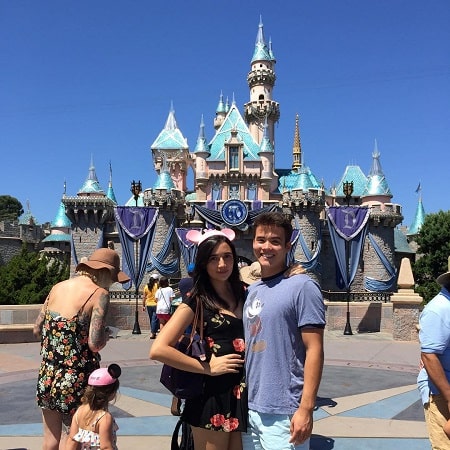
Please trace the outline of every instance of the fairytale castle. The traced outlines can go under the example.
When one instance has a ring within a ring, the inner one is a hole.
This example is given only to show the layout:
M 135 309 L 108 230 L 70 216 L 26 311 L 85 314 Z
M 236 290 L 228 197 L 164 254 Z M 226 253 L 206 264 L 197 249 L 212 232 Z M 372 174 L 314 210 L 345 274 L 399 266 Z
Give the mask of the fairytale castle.
M 263 211 L 278 210 L 290 218 L 295 229 L 291 259 L 301 262 L 321 285 L 326 299 L 334 293 L 345 292 L 344 272 L 333 232 L 331 210 L 346 209 L 347 215 L 356 210 L 365 210 L 364 232 L 358 245 L 351 239 L 352 248 L 349 263 L 355 268 L 350 287 L 353 292 L 372 293 L 392 292 L 396 290 L 396 278 L 400 258 L 415 254 L 397 227 L 403 219 L 401 206 L 391 202 L 393 196 L 383 172 L 376 142 L 372 154 L 372 167 L 367 175 L 356 165 L 347 166 L 338 184 L 328 188 L 314 176 L 314 169 L 304 165 L 298 116 L 292 119 L 293 127 L 292 166 L 280 169 L 275 167 L 276 144 L 275 125 L 280 117 L 280 107 L 274 92 L 276 78 L 275 59 L 271 43 L 266 43 L 263 26 L 260 21 L 247 79 L 250 100 L 240 110 L 233 99 L 230 103 L 221 93 L 213 122 L 214 136 L 207 140 L 203 118 L 199 125 L 199 134 L 194 148 L 190 148 L 177 123 L 173 107 L 169 112 L 165 125 L 150 147 L 157 179 L 153 187 L 138 189 L 124 207 L 136 215 L 139 208 L 146 207 L 154 210 L 150 248 L 144 265 L 146 274 L 157 271 L 171 278 L 185 276 L 187 264 L 194 258 L 195 251 L 184 238 L 188 229 L 232 227 L 238 236 L 235 241 L 240 260 L 249 264 L 254 258 L 251 244 L 253 219 Z M 43 241 L 44 251 L 51 253 L 71 253 L 72 271 L 78 261 L 98 247 L 111 245 L 122 254 L 122 248 L 117 211 L 122 206 L 117 204 L 111 176 L 106 191 L 101 187 L 91 160 L 88 177 L 75 196 L 64 194 L 50 234 Z M 188 193 L 187 180 L 189 170 L 194 174 L 194 190 Z M 421 223 L 410 226 L 417 233 Z

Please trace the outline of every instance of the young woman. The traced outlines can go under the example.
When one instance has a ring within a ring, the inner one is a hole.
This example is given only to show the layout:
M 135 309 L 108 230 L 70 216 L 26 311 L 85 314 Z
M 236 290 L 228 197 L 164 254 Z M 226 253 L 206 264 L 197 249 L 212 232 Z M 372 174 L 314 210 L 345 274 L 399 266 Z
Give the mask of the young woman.
M 170 313 L 171 303 L 175 296 L 173 289 L 169 285 L 168 279 L 166 277 L 162 277 L 159 281 L 159 287 L 155 294 L 156 302 L 157 300 L 156 314 L 160 324 L 160 331 L 171 317 Z
M 152 345 L 150 357 L 180 369 L 206 375 L 203 394 L 197 398 L 186 400 L 182 415 L 183 419 L 190 424 L 193 432 L 195 450 L 238 450 L 242 448 L 241 439 L 241 432 L 247 429 L 247 393 L 243 366 L 245 349 L 242 316 L 244 297 L 243 285 L 240 279 L 235 248 L 231 242 L 234 237 L 234 232 L 228 228 L 220 231 L 213 230 L 202 234 L 194 229 L 187 233 L 187 238 L 198 245 L 198 249 L 193 276 L 194 285 L 189 296 L 178 308 Z M 209 345 L 209 356 L 208 361 L 202 362 L 185 355 L 174 348 L 178 339 L 193 320 L 197 300 L 202 301 L 204 318 L 204 336 Z
M 117 442 L 116 433 L 118 427 L 112 415 L 108 410 L 109 403 L 115 399 L 120 385 L 118 378 L 121 374 L 121 368 L 116 364 L 112 364 L 105 368 L 101 368 L 96 370 L 89 376 L 88 385 L 82 398 L 82 404 L 77 410 L 72 420 L 69 438 L 65 450 L 94 450 L 98 449 L 107 450 L 117 450 L 116 440 Z
M 150 327 L 150 339 L 155 339 L 157 333 L 159 329 L 159 321 L 156 314 L 157 301 L 156 300 L 155 294 L 158 288 L 158 278 L 159 278 L 157 274 L 152 274 L 149 279 L 148 284 L 144 287 L 143 296 L 143 309 L 146 309 L 149 317 Z
M 120 258 L 116 252 L 108 248 L 99 248 L 89 258 L 79 263 L 76 269 L 78 276 L 69 279 L 56 284 L 51 290 L 34 325 L 34 335 L 41 338 L 41 362 L 37 385 L 37 404 L 42 409 L 43 423 L 43 449 L 48 450 L 56 450 L 64 448 L 67 432 L 71 422 L 72 416 L 81 402 L 81 396 L 87 384 L 87 379 L 90 373 L 99 367 L 99 352 L 106 344 L 109 336 L 105 321 L 109 306 L 109 288 L 115 282 L 125 283 L 130 278 L 120 270 Z

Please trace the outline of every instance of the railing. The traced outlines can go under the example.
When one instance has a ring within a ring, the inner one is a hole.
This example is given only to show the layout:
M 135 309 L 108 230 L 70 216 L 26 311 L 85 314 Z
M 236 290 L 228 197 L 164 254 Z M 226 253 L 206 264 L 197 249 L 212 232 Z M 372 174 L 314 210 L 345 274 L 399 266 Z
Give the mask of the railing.
M 392 293 L 390 292 L 350 292 L 350 302 L 381 302 L 385 303 L 390 302 L 391 297 Z M 323 296 L 325 301 L 336 302 L 343 302 L 347 301 L 347 293 L 344 291 L 338 292 L 326 291 L 322 291 Z

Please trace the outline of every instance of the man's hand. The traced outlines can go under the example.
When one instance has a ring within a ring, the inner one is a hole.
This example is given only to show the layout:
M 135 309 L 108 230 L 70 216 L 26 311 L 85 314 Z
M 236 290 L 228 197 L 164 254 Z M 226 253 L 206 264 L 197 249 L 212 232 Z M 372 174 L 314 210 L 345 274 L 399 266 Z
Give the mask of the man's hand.
M 313 411 L 304 409 L 305 408 L 300 407 L 294 414 L 291 420 L 290 431 L 291 437 L 289 441 L 295 445 L 299 445 L 306 441 L 310 437 L 312 433 L 313 427 Z

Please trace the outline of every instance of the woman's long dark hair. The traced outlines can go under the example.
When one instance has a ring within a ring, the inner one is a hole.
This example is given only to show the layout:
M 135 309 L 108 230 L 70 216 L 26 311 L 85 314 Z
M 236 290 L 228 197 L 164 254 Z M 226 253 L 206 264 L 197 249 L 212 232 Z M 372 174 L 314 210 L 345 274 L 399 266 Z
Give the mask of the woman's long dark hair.
M 150 277 L 148 281 L 147 286 L 150 291 L 152 291 L 154 286 L 158 283 L 158 280 L 152 277 Z
M 240 276 L 237 257 L 235 247 L 227 237 L 220 235 L 214 235 L 204 241 L 199 245 L 195 262 L 195 268 L 193 274 L 193 287 L 190 295 L 193 297 L 199 296 L 203 303 L 204 307 L 216 312 L 221 308 L 228 309 L 229 305 L 222 299 L 218 295 L 212 285 L 207 270 L 207 265 L 212 252 L 216 246 L 223 242 L 229 244 L 233 257 L 233 269 L 228 281 L 230 284 L 235 298 L 238 304 L 244 299 L 244 294 L 243 285 Z

